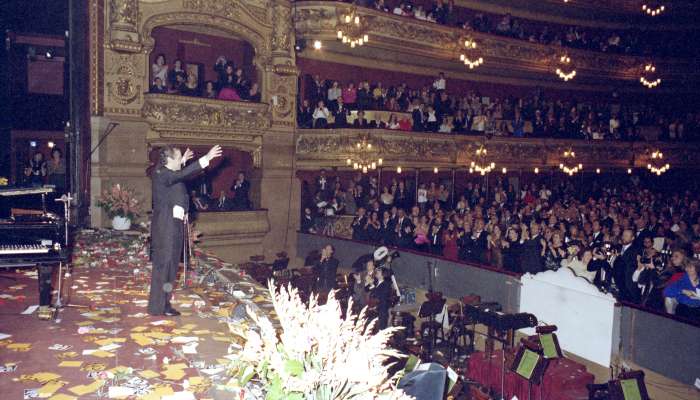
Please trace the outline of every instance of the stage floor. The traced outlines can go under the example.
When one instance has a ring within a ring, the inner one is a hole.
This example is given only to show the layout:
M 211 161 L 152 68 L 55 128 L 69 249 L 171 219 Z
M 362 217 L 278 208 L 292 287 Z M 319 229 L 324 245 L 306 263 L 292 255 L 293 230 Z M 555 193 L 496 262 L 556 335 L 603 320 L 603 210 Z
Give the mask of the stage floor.
M 0 397 L 4 400 L 24 399 L 39 393 L 44 398 L 63 400 L 78 398 L 96 398 L 98 393 L 105 397 L 112 393 L 136 393 L 138 398 L 161 399 L 182 391 L 174 399 L 214 398 L 213 385 L 224 384 L 228 379 L 224 373 L 225 357 L 233 339 L 226 322 L 236 302 L 218 288 L 206 285 L 177 290 L 172 305 L 183 313 L 181 317 L 151 317 L 146 312 L 150 274 L 147 250 L 142 237 L 105 231 L 79 233 L 74 253 L 72 275 L 65 280 L 65 300 L 69 306 L 61 310 L 56 321 L 40 321 L 34 313 L 26 315 L 20 313 L 38 302 L 36 270 L 0 271 L 0 275 L 11 279 L 0 278 L 0 334 L 12 335 L 0 341 Z M 226 265 L 217 259 L 200 254 L 196 261 L 201 269 L 219 268 Z M 35 389 L 41 393 L 27 392 Z

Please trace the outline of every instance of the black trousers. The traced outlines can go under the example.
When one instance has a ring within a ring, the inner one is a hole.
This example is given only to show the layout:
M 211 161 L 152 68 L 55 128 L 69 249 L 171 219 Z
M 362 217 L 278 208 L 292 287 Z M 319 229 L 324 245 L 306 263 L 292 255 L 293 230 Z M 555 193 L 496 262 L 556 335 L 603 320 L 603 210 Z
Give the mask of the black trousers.
M 51 306 L 52 278 L 53 267 L 45 265 L 38 265 L 38 278 L 39 300 L 39 306 Z
M 184 237 L 182 227 L 174 236 L 172 241 L 168 249 L 156 249 L 153 251 L 152 264 L 152 273 L 150 290 L 149 294 L 148 311 L 151 314 L 158 315 L 163 314 L 170 305 L 170 300 L 175 287 L 178 270 L 183 251 L 183 239 Z

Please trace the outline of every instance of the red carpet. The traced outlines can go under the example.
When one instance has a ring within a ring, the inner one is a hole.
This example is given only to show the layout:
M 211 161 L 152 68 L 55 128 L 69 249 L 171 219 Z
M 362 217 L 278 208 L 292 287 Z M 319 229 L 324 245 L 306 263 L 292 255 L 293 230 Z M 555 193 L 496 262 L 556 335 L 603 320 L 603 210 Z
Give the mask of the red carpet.
M 107 397 L 109 391 L 132 394 L 132 398 L 161 399 L 175 392 L 182 392 L 179 398 L 211 398 L 210 389 L 213 383 L 227 379 L 221 373 L 232 337 L 224 320 L 234 303 L 224 301 L 224 295 L 208 287 L 176 291 L 174 307 L 182 312 L 182 317 L 152 317 L 146 314 L 150 268 L 142 238 L 106 232 L 79 234 L 74 255 L 73 275 L 65 280 L 68 307 L 61 311 L 57 321 L 40 321 L 35 315 L 20 315 L 27 307 L 38 303 L 36 270 L 0 271 L 1 275 L 15 280 L 0 279 L 0 333 L 12 335 L 0 343 L 0 368 L 6 372 L 0 372 L 0 400 L 24 399 L 26 390 L 41 389 L 41 397 L 61 400 L 80 398 L 96 398 L 97 394 Z M 183 353 L 183 342 L 197 341 L 198 346 L 189 345 L 194 354 Z M 198 262 L 221 263 L 213 258 L 201 257 Z
M 546 371 L 542 387 L 533 384 L 530 399 L 535 400 L 581 400 L 588 399 L 588 393 L 586 385 L 594 383 L 594 376 L 586 371 L 586 367 L 569 359 L 564 358 L 551 361 Z M 468 362 L 468 378 L 478 382 L 483 386 L 492 388 L 499 393 L 501 389 L 501 375 L 502 365 L 501 350 L 493 352 L 490 359 L 485 351 L 472 354 Z M 522 400 L 528 399 L 528 385 L 527 381 L 509 370 L 506 363 L 505 398 L 510 399 L 515 396 Z

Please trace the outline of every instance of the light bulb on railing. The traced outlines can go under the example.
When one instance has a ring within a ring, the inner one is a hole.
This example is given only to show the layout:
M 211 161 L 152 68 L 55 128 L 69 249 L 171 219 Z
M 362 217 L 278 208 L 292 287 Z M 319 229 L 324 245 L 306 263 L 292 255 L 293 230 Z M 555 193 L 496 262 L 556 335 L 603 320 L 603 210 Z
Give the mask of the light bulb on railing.
M 397 173 L 400 174 L 402 173 L 402 169 L 401 166 L 398 166 L 397 169 Z
M 353 170 L 354 168 L 355 170 L 359 168 L 359 165 L 356 161 L 353 166 Z
M 351 158 L 350 160 L 349 157 L 346 161 L 346 163 L 349 167 L 352 163 Z
M 507 168 L 505 167 L 502 168 L 502 173 L 505 174 L 507 173 Z
M 371 169 L 374 169 L 372 170 L 376 169 L 377 165 L 376 162 L 372 162 L 371 167 Z
M 537 167 L 534 168 L 534 173 L 537 174 L 539 173 L 539 168 Z
M 434 172 L 436 174 L 439 172 L 438 167 L 434 167 L 433 173 Z
M 360 21 L 360 17 L 359 16 L 355 16 L 355 17 L 354 21 L 355 25 L 359 25 Z
M 315 50 L 320 50 L 322 47 L 322 42 L 319 40 L 315 40 L 313 44 L 313 46 Z
M 355 41 L 351 41 L 350 44 L 351 48 L 355 48 L 356 47 L 356 43 Z
M 362 171 L 363 173 L 367 173 L 368 171 L 367 166 L 363 166 Z
M 338 39 L 342 39 L 343 38 L 343 34 L 342 30 L 338 30 L 337 35 Z
M 379 158 L 377 162 L 378 166 L 382 166 L 383 162 L 383 159 Z
M 369 38 L 368 34 L 365 34 L 363 37 L 364 42 L 367 43 Z
M 601 171 L 600 168 L 596 168 L 596 173 L 599 174 L 600 174 Z

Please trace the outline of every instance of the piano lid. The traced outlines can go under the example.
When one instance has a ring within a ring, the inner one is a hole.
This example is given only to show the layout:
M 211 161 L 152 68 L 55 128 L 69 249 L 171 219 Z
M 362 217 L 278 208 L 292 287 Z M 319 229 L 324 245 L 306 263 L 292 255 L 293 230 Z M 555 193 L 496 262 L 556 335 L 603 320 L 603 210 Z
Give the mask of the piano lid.
M 36 195 L 52 193 L 54 192 L 54 186 L 48 186 L 36 187 L 0 187 L 0 196 L 7 197 L 13 196 L 32 195 Z

